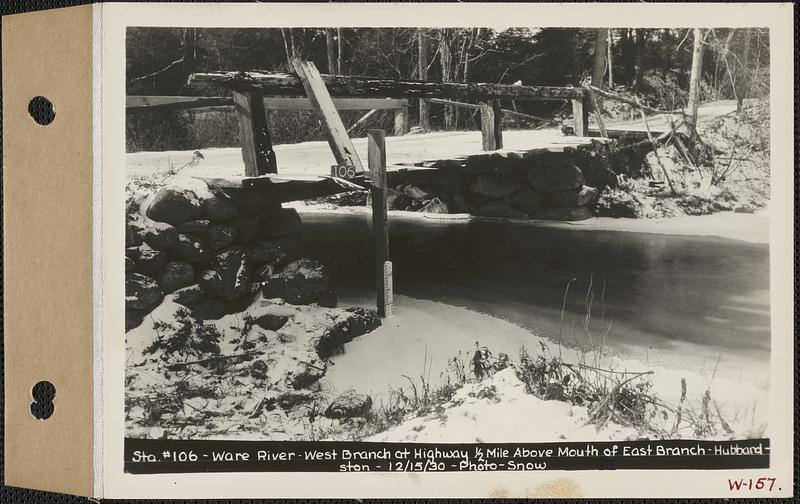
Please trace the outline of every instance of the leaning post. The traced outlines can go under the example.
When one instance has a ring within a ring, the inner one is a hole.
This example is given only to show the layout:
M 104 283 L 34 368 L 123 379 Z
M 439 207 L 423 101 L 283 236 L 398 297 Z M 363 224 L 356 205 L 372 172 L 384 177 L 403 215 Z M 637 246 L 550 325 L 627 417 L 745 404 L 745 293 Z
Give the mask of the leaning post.
M 383 318 L 392 316 L 393 304 L 392 265 L 389 259 L 388 218 L 387 203 L 386 199 L 387 189 L 385 142 L 385 131 L 372 129 L 367 131 L 368 139 L 368 162 L 372 208 L 372 222 L 375 252 L 377 299 L 377 311 L 379 316 Z

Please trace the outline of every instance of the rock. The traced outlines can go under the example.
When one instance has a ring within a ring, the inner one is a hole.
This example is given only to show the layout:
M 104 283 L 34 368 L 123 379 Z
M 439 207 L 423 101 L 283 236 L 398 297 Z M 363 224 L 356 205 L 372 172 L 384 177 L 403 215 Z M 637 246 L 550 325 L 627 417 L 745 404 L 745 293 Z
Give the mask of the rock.
M 301 219 L 295 209 L 288 208 L 284 209 L 282 208 L 272 211 L 268 211 L 260 214 L 258 218 L 259 230 L 259 236 L 266 238 L 272 238 L 292 234 L 298 231 L 301 223 Z
M 315 343 L 315 347 L 320 358 L 324 359 L 329 357 L 335 353 L 341 346 L 351 341 L 356 337 L 366 334 L 381 326 L 380 319 L 375 311 L 358 307 L 346 309 L 349 314 L 345 320 L 338 322 L 324 332 Z
M 473 214 L 478 216 L 504 218 L 510 218 L 523 219 L 527 217 L 525 213 L 502 201 L 496 200 L 494 201 L 490 201 L 474 209 Z
M 259 228 L 259 224 L 258 219 L 254 216 L 241 216 L 228 223 L 234 230 L 236 238 L 234 243 L 242 245 L 249 243 L 258 236 Z
M 545 207 L 536 212 L 535 219 L 565 221 L 577 221 L 589 219 L 593 216 L 592 211 L 586 207 L 573 207 L 569 208 Z
M 372 400 L 369 395 L 358 393 L 352 390 L 348 390 L 337 397 L 327 408 L 324 414 L 325 417 L 333 419 L 340 419 L 366 416 L 372 406 Z
M 198 284 L 194 284 L 175 290 L 173 294 L 175 302 L 187 306 L 199 301 L 204 297 L 205 293 L 204 289 Z
M 126 230 L 125 247 L 131 247 L 141 245 L 143 242 L 143 232 L 137 232 L 137 229 L 134 223 L 129 219 L 128 219 L 126 223 Z
M 223 224 L 218 224 L 209 226 L 205 238 L 206 242 L 211 249 L 215 251 L 220 250 L 230 245 L 234 242 L 236 235 L 235 229 L 231 226 Z
M 404 194 L 410 198 L 419 201 L 431 199 L 434 195 L 432 189 L 426 186 L 421 186 L 410 184 L 404 188 Z
M 199 236 L 205 236 L 209 228 L 211 221 L 207 219 L 201 219 L 199 220 L 195 220 L 182 223 L 174 227 L 179 233 L 188 234 L 193 234 Z
M 134 262 L 131 258 L 126 256 L 125 259 L 125 272 L 128 273 L 132 272 L 134 270 L 135 266 Z
M 179 261 L 171 261 L 167 262 L 160 274 L 159 279 L 161 286 L 165 293 L 171 293 L 188 286 L 194 284 L 194 270 L 190 263 Z
M 580 188 L 550 193 L 546 198 L 548 206 L 557 207 L 574 207 L 585 206 L 593 204 L 598 194 L 598 189 L 585 185 Z
M 434 198 L 421 208 L 419 212 L 429 213 L 448 214 L 449 212 L 448 206 L 438 198 Z
M 161 251 L 151 248 L 148 244 L 143 244 L 137 247 L 126 249 L 126 256 L 133 260 L 135 264 L 135 271 L 151 278 L 156 278 L 159 272 L 167 260 L 167 254 Z
M 225 302 L 219 299 L 205 297 L 188 305 L 194 317 L 199 320 L 218 320 L 230 312 Z
M 295 389 L 306 388 L 320 380 L 325 375 L 327 367 L 325 363 L 317 359 L 310 359 L 312 362 L 302 362 L 298 361 L 295 369 L 290 372 L 289 379 L 290 385 Z
M 268 364 L 263 360 L 259 359 L 253 361 L 250 366 L 250 373 L 254 378 L 263 380 L 267 378 Z
M 585 181 L 583 173 L 577 166 L 569 164 L 553 165 L 549 165 L 536 166 L 530 169 L 527 174 L 527 178 L 532 188 L 544 192 L 551 192 L 564 191 L 572 189 L 577 189 L 584 185 Z
M 322 307 L 331 308 L 336 308 L 338 304 L 338 301 L 336 293 L 333 289 L 328 289 L 318 298 L 317 304 Z
M 203 203 L 203 207 L 205 215 L 211 222 L 220 224 L 229 222 L 239 215 L 239 210 L 230 198 L 222 194 L 217 194 L 212 198 L 206 199 Z
M 269 240 L 258 240 L 250 244 L 246 249 L 252 263 L 257 265 L 268 264 L 275 265 L 287 262 L 300 246 L 299 239 L 299 235 L 295 234 Z
M 126 307 L 125 314 L 125 331 L 127 332 L 139 326 L 143 322 L 146 312 L 144 311 Z
M 330 280 L 327 270 L 316 260 L 306 258 L 297 260 L 290 263 L 277 272 L 267 272 L 264 278 L 263 295 L 267 298 L 281 298 L 292 304 L 308 304 L 316 302 L 329 287 Z
M 544 194 L 536 190 L 531 189 L 522 191 L 514 195 L 513 196 L 511 201 L 514 206 L 529 214 L 534 214 L 541 206 L 544 198 Z
M 175 184 L 171 184 L 163 187 L 154 195 L 147 208 L 146 215 L 155 221 L 164 222 L 174 225 L 193 220 L 200 219 L 204 213 L 201 200 L 198 196 L 192 189 Z
M 246 253 L 242 247 L 235 247 L 217 254 L 209 265 L 209 269 L 203 272 L 199 282 L 209 294 L 225 300 L 231 300 L 238 299 L 248 291 L 249 283 L 249 266 Z
M 171 250 L 171 254 L 176 258 L 191 263 L 201 263 L 208 262 L 212 257 L 212 251 L 203 241 L 193 235 L 181 234 L 178 234 L 176 243 Z
M 472 192 L 477 194 L 495 198 L 502 198 L 520 191 L 524 188 L 522 182 L 515 178 L 507 176 L 487 175 L 479 175 L 476 179 L 469 187 Z
M 152 247 L 157 250 L 165 251 L 174 246 L 177 241 L 178 233 L 176 229 L 171 225 L 166 223 L 154 221 L 149 219 L 143 219 L 143 241 Z
M 288 321 L 289 317 L 285 315 L 281 315 L 270 313 L 265 313 L 253 318 L 253 323 L 266 330 L 276 331 L 285 325 Z
M 136 273 L 132 273 L 126 276 L 126 310 L 130 308 L 142 310 L 150 310 L 161 302 L 163 298 L 163 293 L 158 283 L 152 278 Z
M 387 207 L 388 210 L 405 210 L 411 203 L 411 199 L 402 192 L 392 188 L 387 188 L 387 193 L 386 197 Z
M 622 217 L 627 218 L 636 218 L 644 215 L 644 205 L 635 194 L 628 193 L 620 189 L 606 189 L 600 196 L 595 207 L 595 212 L 598 216 L 613 217 L 618 218 Z

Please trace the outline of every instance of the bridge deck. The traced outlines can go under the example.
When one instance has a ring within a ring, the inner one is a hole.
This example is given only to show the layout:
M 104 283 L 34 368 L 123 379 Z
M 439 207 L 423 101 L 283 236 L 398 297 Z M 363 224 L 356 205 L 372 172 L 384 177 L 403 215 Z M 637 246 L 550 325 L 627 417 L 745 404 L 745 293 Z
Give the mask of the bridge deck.
M 477 131 L 438 132 L 386 138 L 387 164 L 391 172 L 393 165 L 412 166 L 442 160 L 457 160 L 473 155 L 482 156 L 487 154 L 481 147 L 481 133 Z M 279 174 L 316 175 L 329 175 L 331 166 L 335 161 L 327 142 L 316 141 L 293 144 L 276 145 L 275 149 Z M 563 152 L 565 148 L 591 145 L 597 138 L 566 136 L 557 130 L 507 130 L 503 134 L 505 148 L 494 152 L 511 157 L 523 157 L 526 152 L 544 149 L 553 152 Z M 206 177 L 231 177 L 244 175 L 244 166 L 240 148 L 202 149 L 203 158 L 197 165 L 182 171 L 182 175 Z M 128 176 L 144 176 L 159 170 L 166 170 L 171 165 L 179 167 L 189 162 L 193 156 L 193 151 L 129 152 L 126 161 Z M 353 143 L 361 159 L 367 160 L 367 138 L 355 138 Z

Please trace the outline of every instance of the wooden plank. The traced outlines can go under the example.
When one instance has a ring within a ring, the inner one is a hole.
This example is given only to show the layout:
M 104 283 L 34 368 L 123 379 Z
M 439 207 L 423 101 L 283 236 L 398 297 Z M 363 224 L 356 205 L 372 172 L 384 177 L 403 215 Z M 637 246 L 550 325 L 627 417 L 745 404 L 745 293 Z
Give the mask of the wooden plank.
M 325 132 L 331 149 L 337 162 L 341 166 L 353 166 L 356 175 L 363 174 L 364 170 L 360 160 L 337 111 L 334 106 L 326 85 L 313 62 L 294 59 L 293 65 L 302 82 L 303 87 L 309 99 L 314 106 Z
M 571 99 L 572 105 L 575 135 L 581 137 L 588 136 L 589 127 L 588 116 L 588 112 L 584 99 Z
M 469 98 L 479 100 L 502 99 L 531 100 L 553 100 L 557 101 L 576 98 L 583 98 L 586 89 L 570 87 L 523 86 L 489 83 L 466 83 L 399 80 L 383 78 L 356 76 L 320 75 L 332 96 L 384 97 L 401 98 L 434 98 L 457 99 Z M 211 83 L 231 89 L 246 90 L 255 90 L 278 96 L 303 96 L 303 85 L 298 75 L 289 73 L 271 73 L 255 71 L 221 71 L 223 72 L 197 73 L 190 75 L 188 84 Z
M 502 139 L 502 132 L 500 123 L 501 117 L 499 103 L 496 99 L 480 103 L 481 119 L 482 143 L 483 150 L 490 151 L 501 149 L 503 144 Z
M 394 132 L 394 136 L 403 136 L 408 132 L 409 128 L 409 107 L 407 103 L 405 106 L 396 109 L 395 113 Z
M 245 167 L 245 174 L 249 176 L 256 176 L 271 173 L 277 173 L 277 166 L 275 154 L 268 129 L 267 117 L 263 101 L 258 93 L 244 91 L 246 92 L 234 92 L 234 100 L 239 122 L 242 147 L 242 154 Z
M 205 108 L 212 108 L 229 107 L 234 105 L 234 101 L 232 97 L 200 97 L 178 96 L 126 96 L 126 112 L 132 113 L 148 111 L 169 110 L 179 110 Z
M 136 112 L 160 110 L 176 110 L 233 107 L 235 103 L 233 97 L 203 97 L 181 96 L 126 96 L 126 112 Z M 399 110 L 409 106 L 408 100 L 400 98 L 334 98 L 333 103 L 337 110 Z M 314 110 L 310 100 L 305 97 L 265 97 L 265 110 Z
M 368 160 L 372 209 L 372 224 L 375 250 L 377 309 L 379 317 L 386 317 L 391 315 L 392 301 L 391 264 L 389 260 L 388 217 L 386 196 L 387 190 L 386 156 L 385 147 L 385 134 L 383 130 L 368 130 Z
M 603 120 L 597 99 L 591 87 L 587 84 L 585 88 L 587 92 L 589 101 L 590 101 L 592 110 L 594 114 L 598 124 L 598 128 L 603 138 L 608 138 L 608 134 L 605 128 L 604 120 Z
M 387 110 L 400 109 L 408 106 L 408 100 L 400 98 L 332 98 L 333 105 L 338 110 Z M 269 110 L 314 110 L 312 103 L 307 97 L 297 97 L 265 96 L 265 107 Z

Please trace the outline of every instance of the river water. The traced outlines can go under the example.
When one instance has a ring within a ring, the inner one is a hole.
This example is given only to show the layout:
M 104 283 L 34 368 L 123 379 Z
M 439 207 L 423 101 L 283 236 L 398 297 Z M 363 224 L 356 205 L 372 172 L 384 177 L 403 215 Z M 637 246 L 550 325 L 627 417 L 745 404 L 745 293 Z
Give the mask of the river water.
M 560 338 L 567 346 L 584 344 L 586 315 L 595 343 L 611 324 L 603 343 L 608 348 L 633 348 L 691 357 L 700 354 L 712 357 L 723 351 L 728 359 L 768 366 L 770 346 L 769 288 L 769 245 L 708 236 L 697 236 L 543 227 L 528 223 L 493 220 L 440 220 L 393 214 L 390 218 L 390 241 L 395 294 L 459 306 L 498 317 L 554 341 Z M 374 290 L 374 263 L 368 215 L 303 213 L 303 234 L 308 253 L 330 267 L 339 290 L 364 292 Z M 487 333 L 480 343 L 491 347 L 493 335 Z M 368 346 L 367 337 L 352 342 Z M 419 355 L 413 355 L 414 365 L 418 367 Z

